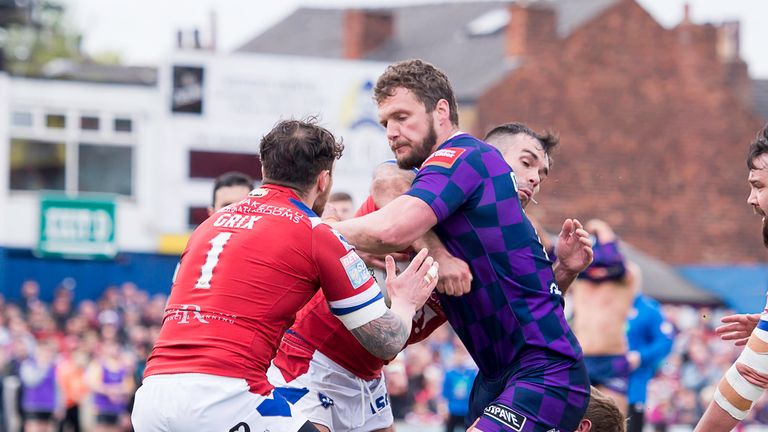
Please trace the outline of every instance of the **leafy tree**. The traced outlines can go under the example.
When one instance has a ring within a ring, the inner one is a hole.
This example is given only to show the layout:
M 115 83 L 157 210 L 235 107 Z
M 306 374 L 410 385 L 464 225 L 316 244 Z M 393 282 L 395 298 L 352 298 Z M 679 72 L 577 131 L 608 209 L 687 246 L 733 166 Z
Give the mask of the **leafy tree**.
M 4 52 L 6 69 L 15 75 L 30 76 L 40 75 L 43 68 L 47 63 L 55 59 L 61 59 L 82 60 L 79 48 L 81 40 L 81 35 L 70 27 L 66 21 L 66 10 L 62 5 L 50 0 L 30 0 L 25 9 L 15 11 L 14 18 L 5 23 L 0 20 L 0 39 L 0 46 Z

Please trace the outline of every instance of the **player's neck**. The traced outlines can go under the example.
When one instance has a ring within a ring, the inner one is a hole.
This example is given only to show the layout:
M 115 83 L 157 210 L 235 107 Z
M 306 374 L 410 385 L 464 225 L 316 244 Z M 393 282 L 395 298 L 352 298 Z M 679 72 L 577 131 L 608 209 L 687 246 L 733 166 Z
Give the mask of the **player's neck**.
M 292 190 L 300 200 L 305 204 L 311 208 L 317 196 L 317 194 L 311 197 L 311 202 L 308 202 L 310 197 L 309 196 L 313 194 L 298 188 L 294 185 L 287 183 L 265 178 L 263 178 L 262 184 L 266 186 L 270 185 L 275 186 L 286 188 Z
M 435 146 L 432 148 L 432 152 L 436 151 L 438 147 L 439 147 L 443 144 L 455 134 L 460 131 L 458 127 L 451 124 L 449 126 L 443 129 L 437 134 L 437 138 Z

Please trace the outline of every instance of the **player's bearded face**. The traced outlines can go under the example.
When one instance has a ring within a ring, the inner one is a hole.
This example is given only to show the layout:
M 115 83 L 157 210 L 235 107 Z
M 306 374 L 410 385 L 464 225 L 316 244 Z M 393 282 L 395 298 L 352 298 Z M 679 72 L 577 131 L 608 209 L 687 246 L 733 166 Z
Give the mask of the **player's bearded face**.
M 404 138 L 399 139 L 394 143 L 393 148 L 396 148 L 402 145 L 411 145 L 411 151 L 403 155 L 396 154 L 398 168 L 405 169 L 419 168 L 423 162 L 427 159 L 432 152 L 433 148 L 437 142 L 437 135 L 432 118 L 429 116 L 427 121 L 428 125 L 428 129 L 427 134 L 420 143 L 412 143 Z
M 763 217 L 763 222 L 762 233 L 764 245 L 767 249 L 768 247 L 768 219 L 765 218 L 767 217 Z
M 754 208 L 755 213 L 762 216 L 762 234 L 764 246 L 768 249 L 768 218 L 766 218 L 766 213 L 757 205 L 755 205 Z

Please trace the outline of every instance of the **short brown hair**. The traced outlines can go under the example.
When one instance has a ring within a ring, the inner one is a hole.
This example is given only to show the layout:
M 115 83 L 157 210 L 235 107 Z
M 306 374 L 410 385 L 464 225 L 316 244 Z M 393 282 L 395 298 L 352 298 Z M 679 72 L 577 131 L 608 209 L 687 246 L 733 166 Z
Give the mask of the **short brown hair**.
M 447 76 L 443 72 L 432 65 L 419 59 L 412 59 L 390 65 L 379 78 L 374 89 L 374 96 L 377 104 L 381 104 L 385 99 L 393 95 L 396 88 L 405 88 L 412 92 L 425 107 L 428 113 L 433 112 L 439 100 L 444 99 L 449 103 L 450 121 L 454 126 L 458 126 L 458 110 L 455 96 Z
M 764 128 L 760 131 L 754 141 L 750 145 L 747 160 L 747 165 L 750 170 L 755 169 L 754 160 L 758 157 L 765 153 L 768 153 L 768 124 L 766 124 Z
M 559 144 L 559 137 L 554 133 L 550 131 L 546 131 L 543 133 L 538 133 L 521 123 L 516 122 L 512 122 L 497 126 L 487 133 L 484 140 L 488 142 L 491 138 L 499 136 L 523 134 L 527 135 L 537 140 L 541 145 L 546 155 L 549 157 L 550 165 L 552 165 L 553 161 L 552 153 Z
M 592 425 L 591 431 L 610 432 L 626 432 L 626 421 L 615 401 L 602 393 L 594 387 L 590 386 L 590 400 L 584 418 L 591 421 Z
M 262 138 L 260 146 L 260 156 L 265 175 L 264 182 L 292 187 L 304 191 L 311 186 L 320 172 L 324 170 L 332 170 L 334 161 L 341 157 L 344 146 L 330 131 L 316 124 L 316 118 L 310 118 L 305 120 L 287 120 L 281 121 L 268 133 Z

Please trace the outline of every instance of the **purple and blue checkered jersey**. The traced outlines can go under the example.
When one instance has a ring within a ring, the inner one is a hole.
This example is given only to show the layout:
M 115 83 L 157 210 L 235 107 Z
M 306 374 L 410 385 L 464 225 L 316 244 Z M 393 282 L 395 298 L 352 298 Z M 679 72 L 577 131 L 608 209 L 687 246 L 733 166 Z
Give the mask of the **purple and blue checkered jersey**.
M 441 295 L 440 300 L 449 321 L 469 351 L 483 374 L 489 377 L 499 376 L 512 365 L 539 365 L 552 359 L 578 361 L 582 356 L 581 348 L 564 317 L 561 296 L 552 271 L 552 264 L 542 246 L 535 230 L 521 207 L 512 170 L 497 149 L 467 134 L 457 134 L 445 142 L 424 162 L 407 194 L 422 200 L 430 206 L 438 220 L 434 230 L 450 252 L 456 257 L 464 260 L 471 268 L 473 279 L 470 293 L 459 297 Z

